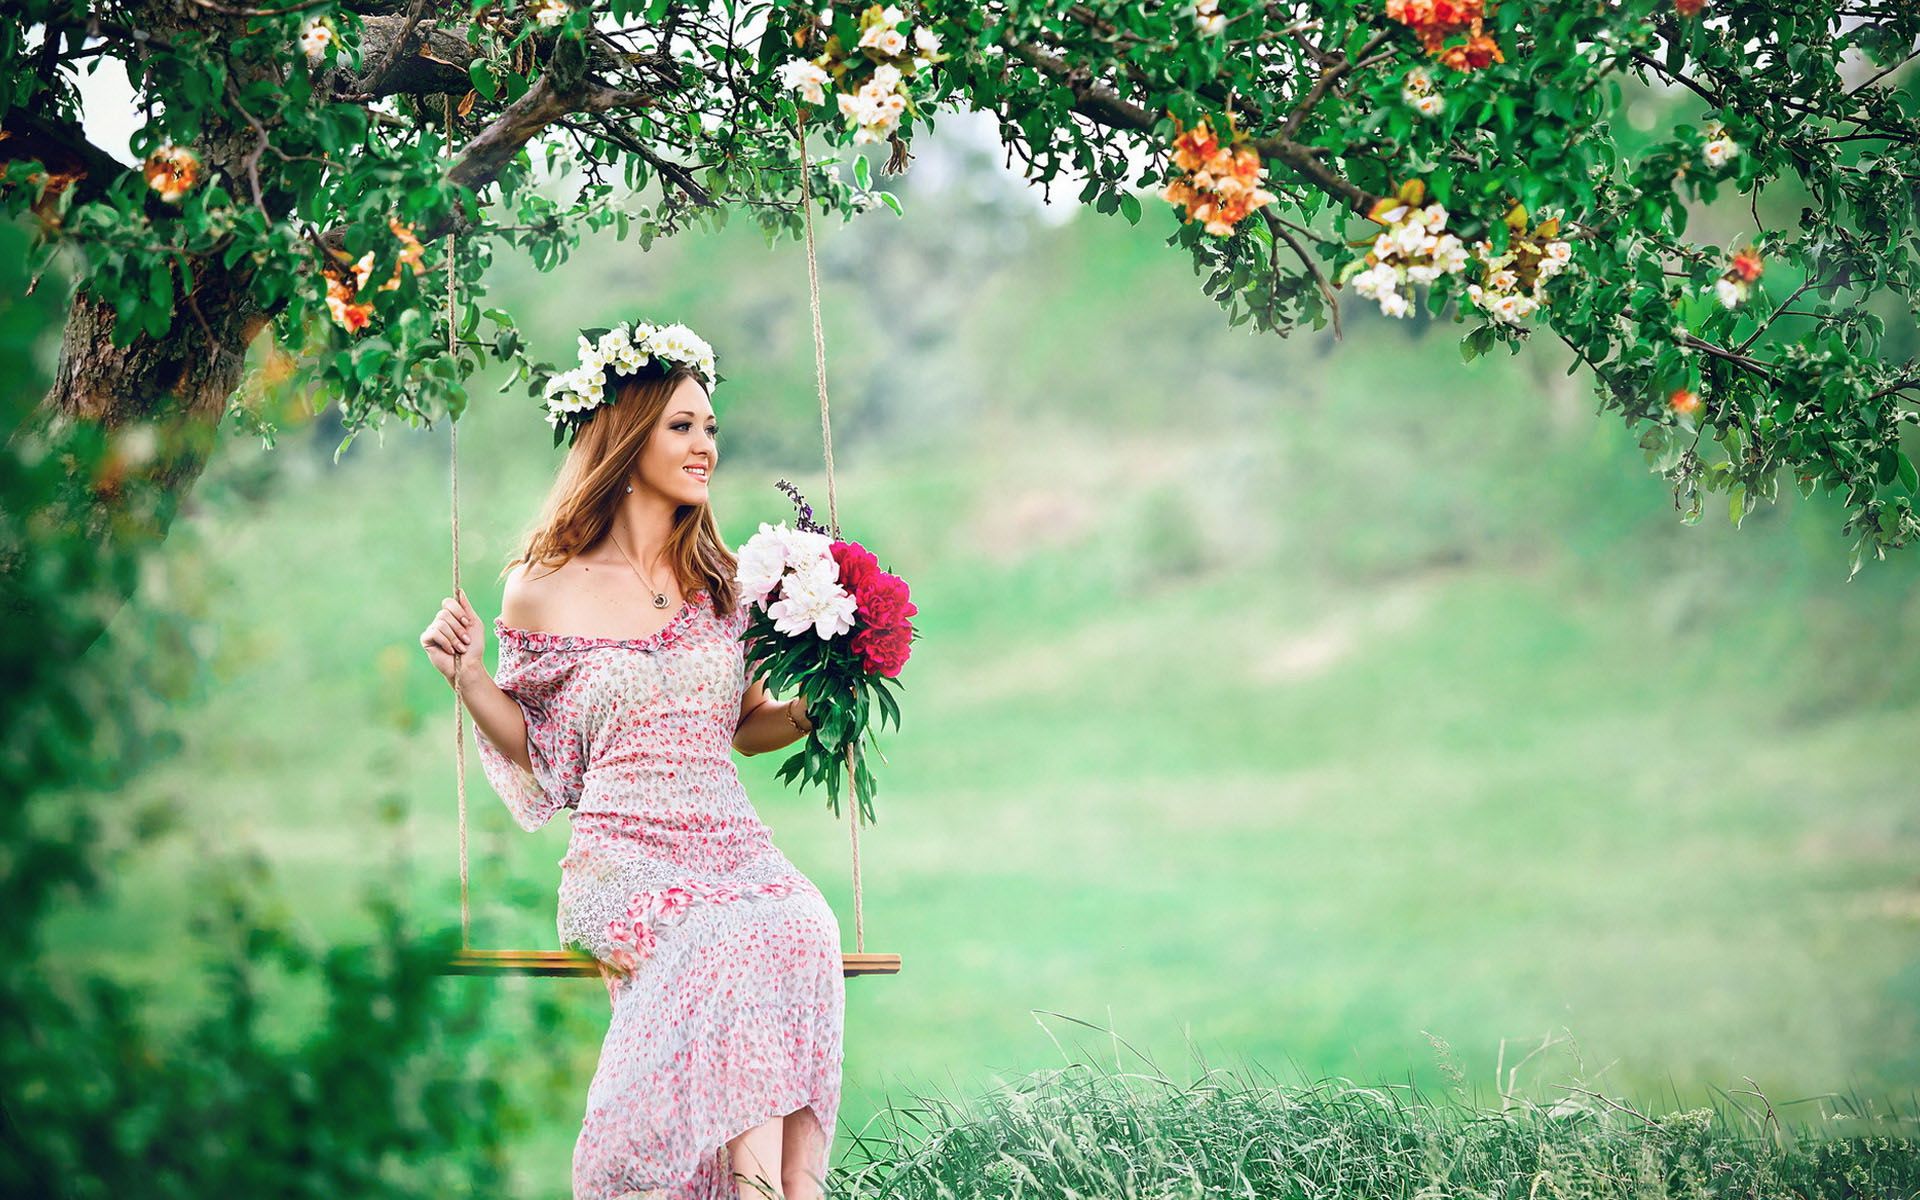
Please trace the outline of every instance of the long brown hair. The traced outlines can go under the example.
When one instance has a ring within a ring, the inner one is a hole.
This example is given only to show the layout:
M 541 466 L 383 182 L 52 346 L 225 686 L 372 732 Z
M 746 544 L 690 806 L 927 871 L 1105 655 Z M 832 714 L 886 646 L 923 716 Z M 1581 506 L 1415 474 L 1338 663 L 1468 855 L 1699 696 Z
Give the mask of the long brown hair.
M 664 377 L 621 380 L 610 401 L 597 408 L 579 429 L 519 557 L 508 564 L 507 570 L 522 563 L 558 568 L 607 535 L 623 494 L 623 487 L 682 376 L 701 381 L 694 371 L 676 364 Z M 705 588 L 718 616 L 727 616 L 735 607 L 735 558 L 720 536 L 709 504 L 680 505 L 675 512 L 665 554 L 683 591 Z

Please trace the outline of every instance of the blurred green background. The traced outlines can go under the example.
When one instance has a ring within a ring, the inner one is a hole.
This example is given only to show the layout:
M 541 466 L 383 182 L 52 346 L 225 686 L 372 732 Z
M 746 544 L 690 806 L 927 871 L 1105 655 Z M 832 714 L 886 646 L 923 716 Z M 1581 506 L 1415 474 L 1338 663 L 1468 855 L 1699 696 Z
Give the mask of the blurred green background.
M 1278 1075 L 1440 1083 L 1455 1064 L 1478 1095 L 1545 1040 L 1512 1082 L 1546 1096 L 1569 1074 L 1659 1107 L 1755 1084 L 1777 1104 L 1843 1090 L 1906 1099 L 1920 1080 L 1919 558 L 1870 565 L 1849 583 L 1837 507 L 1791 498 L 1732 529 L 1718 510 L 1687 528 L 1619 422 L 1603 417 L 1556 343 L 1462 365 L 1454 325 L 1385 321 L 1348 295 L 1345 340 L 1303 330 L 1288 341 L 1230 330 L 1165 236 L 1164 204 L 1142 224 L 1042 208 L 1001 170 L 995 147 L 957 131 L 926 142 L 900 188 L 907 218 L 877 210 L 823 234 L 823 276 L 842 522 L 913 583 L 923 635 L 906 675 L 906 729 L 885 741 L 878 825 L 862 831 L 867 947 L 905 956 L 899 977 L 849 981 L 841 1148 L 889 1097 L 972 1090 L 1062 1058 L 1054 1039 L 1101 1040 L 1047 1012 L 1105 1025 L 1176 1073 L 1193 1060 L 1257 1063 Z M 180 748 L 122 797 L 124 819 L 166 808 L 179 824 L 118 881 L 107 905 L 61 913 L 56 940 L 141 986 L 160 1010 L 192 1011 L 192 867 L 211 852 L 256 851 L 271 862 L 296 923 L 323 937 L 369 933 L 352 899 L 369 878 L 400 881 L 420 922 L 458 920 L 451 698 L 416 641 L 448 587 L 448 434 L 395 427 L 335 454 L 340 427 L 293 404 L 276 450 L 231 435 L 168 546 L 199 589 L 208 686 L 171 717 Z M 654 246 L 595 242 L 548 277 L 503 261 L 492 279 L 547 359 L 565 359 L 574 329 L 628 317 L 686 321 L 717 345 L 722 453 L 714 504 L 730 542 L 791 513 L 772 481 L 792 477 L 824 512 L 803 256 L 742 223 Z M 597 981 L 446 980 L 446 988 L 554 993 L 564 1019 L 538 1025 L 504 1004 L 492 1068 L 550 1098 L 516 1145 L 515 1195 L 559 1197 L 608 1005 Z M 532 399 L 481 385 L 461 426 L 464 582 L 484 618 L 498 613 L 498 578 L 560 461 Z M 564 819 L 531 836 L 513 827 L 470 756 L 477 942 L 550 947 Z M 816 796 L 779 787 L 774 754 L 741 763 L 749 793 L 780 844 L 853 927 L 847 831 Z

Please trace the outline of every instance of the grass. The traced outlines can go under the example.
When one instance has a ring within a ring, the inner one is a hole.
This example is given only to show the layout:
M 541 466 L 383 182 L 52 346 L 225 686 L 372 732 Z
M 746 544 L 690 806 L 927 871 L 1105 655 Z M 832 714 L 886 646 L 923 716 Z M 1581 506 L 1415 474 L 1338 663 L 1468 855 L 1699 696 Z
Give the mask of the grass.
M 1748 1077 L 1767 1095 L 1908 1095 L 1920 1077 L 1920 830 L 1914 807 L 1920 606 L 1912 560 L 1876 566 L 1848 585 L 1833 511 L 1797 501 L 1749 517 L 1745 530 L 1677 525 L 1662 485 L 1544 354 L 1460 366 L 1444 328 L 1416 339 L 1356 316 L 1346 345 L 1247 339 L 1223 329 L 1180 265 L 1113 221 L 1036 233 L 1031 257 L 1000 266 L 928 351 L 953 370 L 923 382 L 949 403 L 930 408 L 915 380 L 885 379 L 860 278 L 829 271 L 837 389 L 849 395 L 840 502 L 850 526 L 914 583 L 924 637 L 907 672 L 907 729 L 886 742 L 878 825 L 863 833 L 868 948 L 904 953 L 902 975 L 850 984 L 842 1161 L 930 1084 L 987 1094 L 1050 1063 L 1036 1009 L 1098 1019 L 1161 1058 L 1181 1050 L 1444 1091 L 1427 1037 L 1443 1037 L 1470 1078 L 1490 1078 L 1505 1046 L 1576 1037 L 1595 1086 L 1694 1107 Z M 289 906 L 322 938 L 366 929 L 350 898 L 368 877 L 400 878 L 416 921 L 447 924 L 457 913 L 449 695 L 417 650 L 417 633 L 447 588 L 444 435 L 397 430 L 329 461 L 337 436 L 315 426 L 272 453 L 230 441 L 168 553 L 200 590 L 215 687 L 176 718 L 183 750 L 124 796 L 126 813 L 169 808 L 182 823 L 100 911 L 64 913 L 58 941 L 147 983 L 157 1006 L 193 1005 L 191 911 L 210 851 L 254 850 L 273 865 Z M 1601 1128 L 1602 1116 L 1429 1127 L 1412 1091 L 1247 1101 L 1223 1083 L 1190 1120 L 1269 1155 L 1204 1179 L 1227 1195 L 1250 1169 L 1301 1195 L 1409 1195 L 1445 1179 L 1462 1194 L 1550 1195 L 1559 1186 L 1653 1186 L 1693 1133 Z M 825 495 L 808 463 L 811 383 L 797 260 L 735 232 L 655 250 L 585 255 L 544 286 L 567 296 L 673 296 L 695 328 L 745 328 L 758 301 L 787 313 L 736 353 L 722 419 L 743 432 L 715 487 L 729 538 L 784 515 L 775 476 Z M 498 1072 L 543 1096 L 544 1119 L 521 1142 L 514 1195 L 558 1197 L 606 1012 L 597 983 L 447 981 L 502 995 Z M 527 401 L 482 392 L 462 428 L 465 582 L 483 616 L 498 611 L 494 578 L 553 469 Z M 513 828 L 470 760 L 479 941 L 548 946 L 565 821 L 528 836 Z M 845 826 L 775 783 L 770 755 L 741 764 L 748 791 L 782 848 L 823 888 L 852 940 Z M 999 1120 L 929 1144 L 888 1150 L 958 1189 L 962 1169 L 1046 1170 L 1035 1126 Z M 1183 1195 L 1181 1114 L 1164 1093 L 1141 1101 L 1142 1158 L 1170 1173 L 1113 1194 L 1066 1173 L 1095 1194 Z M 1063 1075 L 1030 1102 L 1108 1111 Z M 515 1024 L 529 993 L 551 996 L 548 1024 Z M 759 291 L 689 283 L 696 263 L 708 280 L 782 279 Z M 554 327 L 606 314 L 534 307 Z M 1754 1156 L 1726 1180 L 1763 1179 Z
M 920 1093 L 886 1110 L 876 1129 L 855 1140 L 832 1190 L 837 1196 L 902 1200 L 1004 1200 L 1096 1196 L 1113 1200 L 1337 1197 L 1396 1200 L 1514 1197 L 1592 1200 L 1753 1196 L 1886 1200 L 1920 1195 L 1920 1143 L 1913 1140 L 1911 1118 L 1842 1107 L 1824 1115 L 1847 1135 L 1790 1130 L 1766 1095 L 1747 1089 L 1704 1106 L 1653 1115 L 1576 1083 L 1545 1102 L 1508 1092 L 1495 1104 L 1480 1104 L 1457 1082 L 1436 1096 L 1411 1083 L 1366 1085 L 1333 1076 L 1291 1086 L 1256 1068 L 1199 1068 L 1183 1083 L 1114 1044 L 1111 1064 L 1085 1057 L 967 1099 Z

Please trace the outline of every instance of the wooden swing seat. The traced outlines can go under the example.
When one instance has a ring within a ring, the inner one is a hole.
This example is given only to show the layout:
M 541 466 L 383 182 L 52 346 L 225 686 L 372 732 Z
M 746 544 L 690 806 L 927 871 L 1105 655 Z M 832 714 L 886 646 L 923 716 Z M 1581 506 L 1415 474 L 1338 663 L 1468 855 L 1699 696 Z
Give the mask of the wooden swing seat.
M 457 952 L 444 969 L 444 974 L 481 976 L 600 977 L 600 963 L 589 954 L 577 951 L 554 951 L 468 948 Z M 843 952 L 843 973 L 845 977 L 898 974 L 901 969 L 901 955 L 875 952 Z

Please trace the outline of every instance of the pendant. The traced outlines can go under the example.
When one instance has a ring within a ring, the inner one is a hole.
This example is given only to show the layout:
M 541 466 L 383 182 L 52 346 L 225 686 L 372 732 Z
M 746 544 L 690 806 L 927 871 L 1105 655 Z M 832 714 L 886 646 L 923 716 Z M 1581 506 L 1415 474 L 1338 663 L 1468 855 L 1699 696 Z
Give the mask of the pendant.
M 663 594 L 655 593 L 653 602 L 655 609 L 663 609 L 667 607 L 668 603 L 668 598 Z

